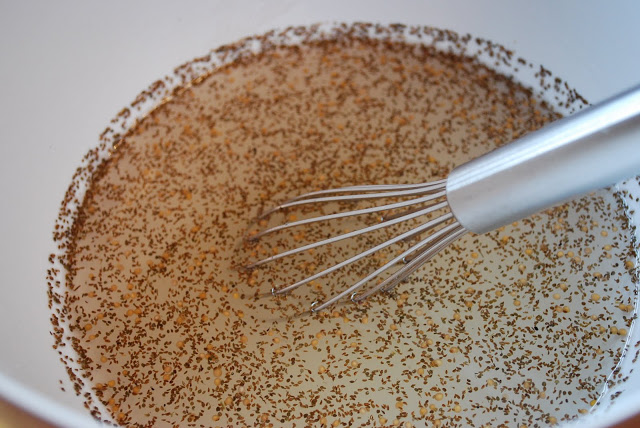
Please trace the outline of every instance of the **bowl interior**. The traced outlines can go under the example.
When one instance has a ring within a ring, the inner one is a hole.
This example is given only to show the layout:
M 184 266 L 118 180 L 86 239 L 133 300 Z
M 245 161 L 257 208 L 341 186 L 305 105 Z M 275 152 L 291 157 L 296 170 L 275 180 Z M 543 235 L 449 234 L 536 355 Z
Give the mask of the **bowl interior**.
M 401 22 L 448 28 L 495 41 L 515 50 L 516 54 L 541 64 L 566 80 L 592 103 L 636 83 L 635 71 L 640 67 L 640 55 L 635 43 L 640 33 L 632 18 L 635 6 L 630 0 L 612 6 L 566 2 L 560 5 L 549 2 L 534 5 L 496 4 L 489 8 L 463 1 L 436 6 L 411 2 L 400 4 L 357 2 L 314 5 L 303 2 L 284 1 L 268 3 L 238 2 L 231 5 L 201 5 L 188 11 L 161 10 L 147 23 L 151 36 L 141 41 L 133 17 L 145 16 L 149 5 L 143 4 L 123 8 L 101 6 L 100 14 L 90 7 L 53 7 L 41 5 L 43 13 L 33 16 L 26 6 L 13 5 L 3 15 L 5 40 L 25 40 L 2 48 L 1 54 L 10 64 L 25 64 L 2 72 L 3 87 L 14 87 L 2 103 L 5 120 L 2 129 L 2 190 L 8 206 L 3 224 L 2 267 L 6 294 L 0 313 L 3 342 L 11 344 L 0 351 L 0 393 L 25 408 L 66 425 L 86 426 L 94 421 L 86 416 L 81 399 L 74 396 L 66 374 L 52 346 L 46 288 L 47 257 L 53 250 L 51 235 L 62 197 L 83 155 L 97 144 L 98 136 L 116 112 L 152 82 L 178 65 L 219 45 L 249 35 L 292 24 L 331 21 Z M 632 347 L 616 377 L 631 377 L 617 388 L 624 391 L 604 417 L 609 419 L 639 409 L 640 375 L 630 370 L 636 349 Z M 537 77 L 525 70 L 519 78 L 526 83 Z M 626 183 L 631 195 L 638 195 L 637 182 Z M 153 51 L 150 61 L 140 61 L 140 52 Z M 112 22 L 127 22 L 118 33 L 112 30 Z M 632 329 L 631 345 L 640 340 L 638 329 Z M 56 31 L 60 22 L 70 23 L 64 31 Z M 626 201 L 632 209 L 633 197 Z M 22 37 L 25 28 L 30 31 Z

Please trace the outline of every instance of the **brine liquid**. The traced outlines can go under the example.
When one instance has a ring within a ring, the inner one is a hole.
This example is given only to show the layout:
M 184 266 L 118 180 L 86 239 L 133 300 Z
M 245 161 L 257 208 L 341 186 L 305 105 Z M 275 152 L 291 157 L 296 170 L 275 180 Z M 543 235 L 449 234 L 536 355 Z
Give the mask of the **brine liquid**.
M 239 269 L 245 262 L 352 228 L 352 223 L 326 223 L 300 228 L 249 246 L 243 239 L 259 212 L 287 198 L 311 190 L 357 184 L 412 183 L 445 178 L 453 167 L 556 119 L 558 115 L 519 84 L 467 58 L 398 42 L 367 40 L 346 36 L 287 47 L 271 47 L 216 71 L 180 90 L 127 133 L 110 158 L 96 167 L 70 233 L 64 260 L 68 273 L 55 323 L 70 330 L 58 343 L 71 342 L 88 406 L 98 418 L 129 426 L 498 426 L 543 425 L 573 418 L 592 410 L 619 360 L 631 321 L 635 286 L 630 273 L 633 259 L 626 217 L 613 192 L 601 191 L 481 236 L 467 235 L 440 253 L 392 293 L 377 295 L 363 305 L 345 303 L 316 314 L 305 313 L 311 303 L 335 294 L 398 253 L 394 247 L 278 299 L 268 292 L 338 262 L 350 251 L 375 244 L 375 237 L 355 240 L 250 272 Z M 308 212 L 289 211 L 270 220 L 270 224 L 304 217 Z

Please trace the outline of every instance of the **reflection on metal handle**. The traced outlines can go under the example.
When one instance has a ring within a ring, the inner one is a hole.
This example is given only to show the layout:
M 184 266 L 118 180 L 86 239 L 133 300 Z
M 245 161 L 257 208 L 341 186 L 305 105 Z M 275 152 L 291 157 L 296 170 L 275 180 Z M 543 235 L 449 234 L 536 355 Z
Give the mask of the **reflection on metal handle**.
M 447 180 L 447 198 L 454 215 L 465 228 L 477 233 L 483 233 L 527 216 L 587 192 L 614 184 L 624 179 L 640 174 L 640 85 L 617 96 L 558 121 L 458 167 L 452 171 Z

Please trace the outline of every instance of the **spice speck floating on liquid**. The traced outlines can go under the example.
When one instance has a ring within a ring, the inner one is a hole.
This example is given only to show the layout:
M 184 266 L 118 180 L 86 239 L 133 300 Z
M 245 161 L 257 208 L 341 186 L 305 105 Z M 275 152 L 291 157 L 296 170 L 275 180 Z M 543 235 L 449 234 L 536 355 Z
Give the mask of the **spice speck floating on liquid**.
M 248 41 L 215 52 L 225 65 L 206 69 L 199 59 L 176 70 L 185 80 L 161 105 L 119 135 L 112 128 L 108 159 L 92 150 L 69 188 L 54 235 L 61 249 L 50 272 L 50 301 L 56 346 L 89 410 L 99 419 L 127 426 L 499 426 L 540 426 L 567 420 L 592 411 L 621 358 L 636 306 L 635 254 L 624 206 L 613 191 L 600 191 L 481 236 L 467 235 L 430 261 L 393 293 L 374 296 L 363 305 L 341 304 L 321 313 L 307 314 L 309 302 L 332 294 L 396 255 L 396 248 L 284 297 L 273 298 L 268 291 L 333 263 L 373 237 L 357 240 L 250 272 L 238 268 L 248 259 L 277 253 L 294 242 L 309 241 L 357 226 L 347 222 L 300 229 L 253 246 L 243 239 L 259 212 L 288 197 L 312 190 L 357 184 L 422 182 L 445 177 L 453 167 L 556 119 L 559 115 L 534 92 L 471 58 L 434 49 L 433 40 L 482 46 L 507 63 L 512 54 L 490 43 L 429 28 L 417 28 L 429 43 L 419 46 L 399 40 L 406 28 L 359 25 L 337 27 L 327 36 L 315 28 L 299 28 L 249 39 L 262 44 L 259 54 L 248 50 Z M 542 86 L 578 108 L 583 100 L 541 69 Z M 285 213 L 287 222 L 304 218 L 305 211 Z

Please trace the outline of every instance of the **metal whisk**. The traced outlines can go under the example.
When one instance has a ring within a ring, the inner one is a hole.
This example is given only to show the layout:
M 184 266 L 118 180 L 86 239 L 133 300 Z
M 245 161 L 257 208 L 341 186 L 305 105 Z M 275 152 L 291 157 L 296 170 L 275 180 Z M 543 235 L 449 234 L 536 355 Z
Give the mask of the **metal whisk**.
M 253 268 L 278 259 L 403 222 L 439 212 L 443 213 L 410 230 L 293 284 L 271 290 L 273 294 L 283 294 L 394 244 L 422 234 L 427 236 L 347 289 L 323 302 L 313 302 L 311 311 L 319 311 L 350 294 L 353 301 L 360 302 L 379 290 L 390 290 L 448 245 L 469 231 L 482 234 L 587 192 L 608 186 L 640 173 L 640 85 L 608 100 L 544 127 L 513 142 L 455 168 L 446 179 L 421 184 L 354 186 L 308 193 L 294 198 L 263 213 L 259 218 L 265 218 L 278 211 L 310 204 L 389 198 L 403 198 L 398 202 L 295 221 L 264 230 L 249 238 L 255 240 L 284 229 L 352 216 L 403 209 L 400 214 L 385 218 L 380 223 L 277 254 L 246 266 Z M 378 284 L 361 293 L 360 289 L 394 266 L 403 262 L 402 266 Z

